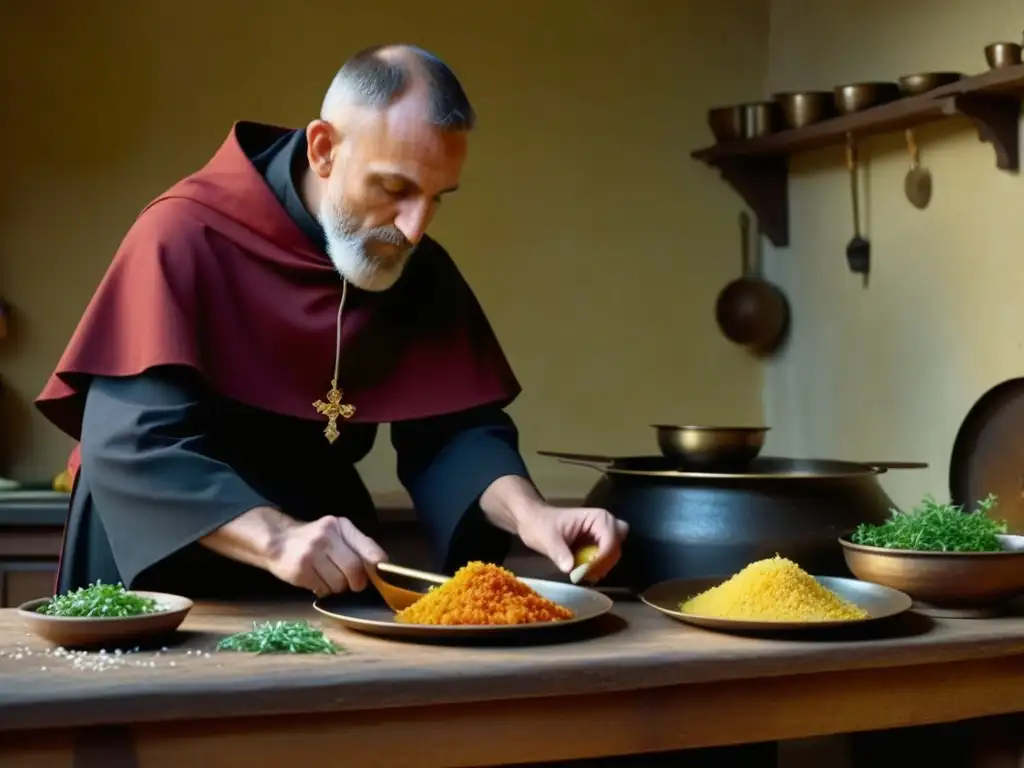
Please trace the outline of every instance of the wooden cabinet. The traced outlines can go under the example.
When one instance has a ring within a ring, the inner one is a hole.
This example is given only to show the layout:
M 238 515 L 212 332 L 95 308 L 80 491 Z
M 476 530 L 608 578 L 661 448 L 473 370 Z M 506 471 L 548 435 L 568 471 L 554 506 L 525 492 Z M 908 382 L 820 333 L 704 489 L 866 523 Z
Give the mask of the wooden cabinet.
M 63 527 L 49 526 L 9 526 L 0 526 L 0 607 L 14 607 L 29 600 L 52 595 L 60 551 Z
M 29 600 L 53 595 L 67 507 L 67 494 L 33 494 L 24 500 L 12 493 L 0 500 L 0 608 L 15 607 Z
M 42 561 L 0 563 L 0 607 L 16 607 L 30 600 L 49 596 L 53 594 L 58 564 L 54 561 Z

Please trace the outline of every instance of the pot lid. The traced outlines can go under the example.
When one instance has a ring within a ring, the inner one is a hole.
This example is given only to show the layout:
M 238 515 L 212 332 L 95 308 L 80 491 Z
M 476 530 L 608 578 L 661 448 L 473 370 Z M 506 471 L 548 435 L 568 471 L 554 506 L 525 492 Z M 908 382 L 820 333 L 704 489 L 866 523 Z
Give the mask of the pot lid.
M 991 493 L 997 497 L 996 517 L 1004 518 L 1013 531 L 1024 530 L 1024 378 L 1013 378 L 988 390 L 970 409 L 960 426 L 953 445 L 949 470 L 949 483 L 952 502 L 969 510 Z
M 554 457 L 564 462 L 598 469 L 608 474 L 660 478 L 746 480 L 767 481 L 771 480 L 826 479 L 865 477 L 881 474 L 889 469 L 906 468 L 925 468 L 928 464 L 915 462 L 857 462 L 816 459 L 798 459 L 779 457 L 758 457 L 741 469 L 725 470 L 684 467 L 678 460 L 660 455 L 616 457 L 542 451 L 543 455 Z

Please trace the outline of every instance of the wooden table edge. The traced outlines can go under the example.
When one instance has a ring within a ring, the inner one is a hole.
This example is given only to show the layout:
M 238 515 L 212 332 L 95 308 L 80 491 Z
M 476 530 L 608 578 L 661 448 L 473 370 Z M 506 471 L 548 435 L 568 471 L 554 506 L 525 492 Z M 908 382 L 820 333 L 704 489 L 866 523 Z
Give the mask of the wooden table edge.
M 56 727 L 90 727 L 134 723 L 153 723 L 258 717 L 339 716 L 349 713 L 441 706 L 487 706 L 495 702 L 534 701 L 559 697 L 586 697 L 640 694 L 650 690 L 736 684 L 768 684 L 780 680 L 797 680 L 840 673 L 882 675 L 902 673 L 917 668 L 952 668 L 969 662 L 1024 663 L 1024 648 L 1017 638 L 942 647 L 942 658 L 929 657 L 925 648 L 907 648 L 885 656 L 812 660 L 800 671 L 793 670 L 800 658 L 778 659 L 773 667 L 765 669 L 763 659 L 737 657 L 734 661 L 720 658 L 703 670 L 691 660 L 685 679 L 675 678 L 665 662 L 644 664 L 643 658 L 632 659 L 611 676 L 603 665 L 585 660 L 576 665 L 542 664 L 528 672 L 513 668 L 506 672 L 460 676 L 457 683 L 438 677 L 435 670 L 389 670 L 375 662 L 370 673 L 355 683 L 336 677 L 326 679 L 312 670 L 304 670 L 282 686 L 279 681 L 251 673 L 235 679 L 228 691 L 218 679 L 176 680 L 168 687 L 165 678 L 108 683 L 95 691 L 60 686 L 46 691 L 23 689 L 21 701 L 0 694 L 0 733 Z M 422 687 L 436 685 L 437 695 L 426 697 Z M 728 661 L 727 675 L 720 669 Z
M 135 724 L 111 730 L 128 743 L 139 768 L 176 768 L 201 758 L 208 768 L 251 763 L 270 765 L 343 756 L 347 764 L 370 768 L 395 764 L 408 768 L 453 768 L 594 757 L 788 739 L 955 721 L 1024 711 L 1024 657 L 1016 656 L 890 669 L 885 668 L 671 686 L 610 693 L 346 712 Z M 18 765 L 17 759 L 34 755 L 36 765 L 70 765 L 57 757 L 74 753 L 80 734 L 95 729 L 66 729 L 6 734 L 0 742 L 0 764 Z

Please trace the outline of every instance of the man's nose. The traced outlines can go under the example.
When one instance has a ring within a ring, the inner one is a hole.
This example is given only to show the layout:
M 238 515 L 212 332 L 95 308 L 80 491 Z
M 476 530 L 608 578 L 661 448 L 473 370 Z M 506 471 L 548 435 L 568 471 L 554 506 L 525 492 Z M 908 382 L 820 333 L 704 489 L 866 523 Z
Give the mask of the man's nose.
M 412 245 L 417 245 L 424 235 L 433 213 L 432 206 L 425 202 L 416 202 L 403 207 L 395 221 L 396 226 Z

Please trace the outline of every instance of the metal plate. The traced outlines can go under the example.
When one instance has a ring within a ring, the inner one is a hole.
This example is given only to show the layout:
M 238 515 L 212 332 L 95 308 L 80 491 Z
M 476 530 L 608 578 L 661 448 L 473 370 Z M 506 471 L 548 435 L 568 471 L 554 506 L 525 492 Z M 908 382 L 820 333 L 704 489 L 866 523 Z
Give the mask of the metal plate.
M 1011 531 L 1024 531 L 1024 442 L 1020 439 L 1024 431 L 1024 377 L 1005 381 L 987 391 L 968 412 L 957 433 L 952 450 L 949 472 L 950 494 L 954 504 L 962 505 L 968 510 L 992 492 L 998 499 L 998 505 L 993 512 L 996 517 L 1006 519 Z
M 860 625 L 894 616 L 909 610 L 913 604 L 911 598 L 903 592 L 884 586 L 862 581 L 837 577 L 814 576 L 818 582 L 838 595 L 868 612 L 870 617 L 863 619 L 808 622 L 739 620 L 698 616 L 684 613 L 677 609 L 680 603 L 708 589 L 724 582 L 727 578 L 680 579 L 663 582 L 650 587 L 640 596 L 643 602 L 654 609 L 679 621 L 710 629 L 743 632 L 762 632 L 766 631 L 791 632 Z
M 453 641 L 541 634 L 547 631 L 558 630 L 591 621 L 609 612 L 614 605 L 611 598 L 595 590 L 562 582 L 525 578 L 520 579 L 542 596 L 573 611 L 574 617 L 568 620 L 517 625 L 465 625 L 447 626 L 398 623 L 394 621 L 394 612 L 384 604 L 353 604 L 342 594 L 316 600 L 314 607 L 318 612 L 349 629 L 373 635 L 407 639 L 442 639 Z

